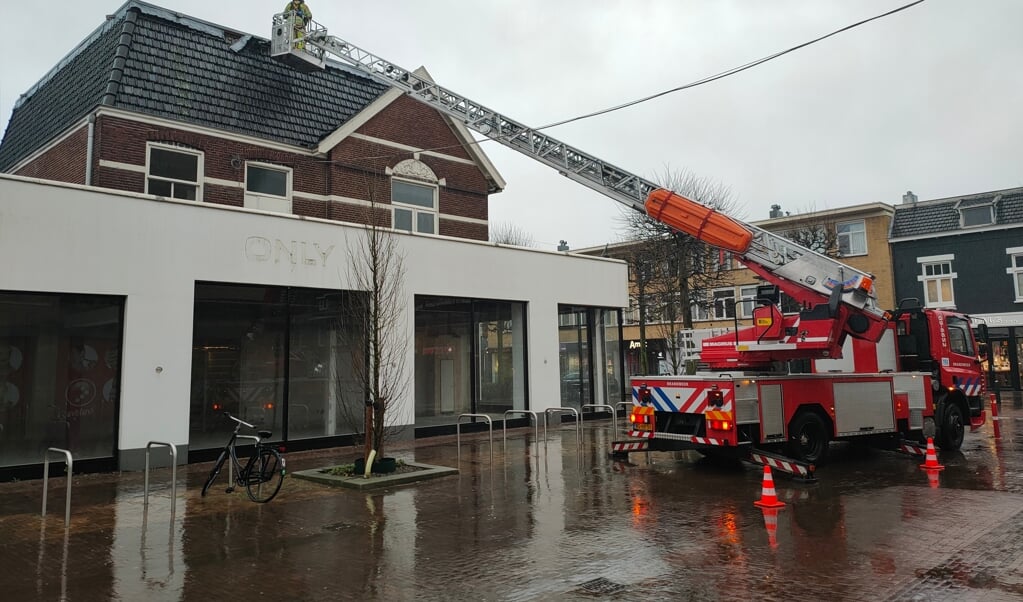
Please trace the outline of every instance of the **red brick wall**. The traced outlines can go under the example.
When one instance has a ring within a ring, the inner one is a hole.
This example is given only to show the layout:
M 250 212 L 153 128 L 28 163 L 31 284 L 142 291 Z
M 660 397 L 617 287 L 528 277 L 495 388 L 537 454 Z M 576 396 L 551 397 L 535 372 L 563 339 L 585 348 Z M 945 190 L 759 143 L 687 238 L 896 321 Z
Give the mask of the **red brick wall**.
M 388 146 L 350 137 L 331 150 L 330 157 L 333 167 L 331 177 L 331 194 L 368 200 L 372 195 L 378 203 L 390 204 L 390 178 L 384 175 L 387 168 L 392 168 L 402 161 L 413 158 L 413 153 Z M 441 114 L 408 97 L 400 97 L 356 131 L 361 134 L 465 159 L 470 157 L 451 127 Z M 479 167 L 421 153 L 418 159 L 431 168 L 438 179 L 444 179 L 446 184 L 439 189 L 440 234 L 478 240 L 488 240 L 487 226 L 442 220 L 445 214 L 484 220 L 488 219 L 488 182 Z
M 234 140 L 110 116 L 102 116 L 96 119 L 93 185 L 132 192 L 145 192 L 145 173 L 98 166 L 101 159 L 145 168 L 147 142 L 181 146 L 202 152 L 204 176 L 244 184 L 244 162 L 251 161 L 292 167 L 294 192 L 320 196 L 335 195 L 390 204 L 390 179 L 384 172 L 413 155 L 391 147 L 349 137 L 331 150 L 327 159 L 275 150 Z M 437 112 L 409 98 L 401 97 L 358 129 L 363 134 L 465 159 L 470 157 L 444 118 Z M 476 166 L 422 154 L 419 158 L 446 182 L 439 190 L 439 210 L 441 214 L 441 234 L 479 240 L 487 240 L 487 226 L 442 220 L 444 214 L 487 220 L 488 182 Z M 22 175 L 84 184 L 86 132 L 85 127 L 18 172 Z M 366 207 L 340 202 L 326 202 L 295 197 L 292 210 L 298 215 L 360 223 L 365 219 Z M 203 183 L 203 202 L 234 206 L 244 206 L 244 188 Z M 388 224 L 391 212 L 381 209 Z
M 16 175 L 77 184 L 85 184 L 86 161 L 88 136 L 88 127 L 84 125 L 67 138 L 44 153 L 16 172 Z
M 488 226 L 484 225 L 451 220 L 440 219 L 439 234 L 445 236 L 484 241 L 488 240 Z

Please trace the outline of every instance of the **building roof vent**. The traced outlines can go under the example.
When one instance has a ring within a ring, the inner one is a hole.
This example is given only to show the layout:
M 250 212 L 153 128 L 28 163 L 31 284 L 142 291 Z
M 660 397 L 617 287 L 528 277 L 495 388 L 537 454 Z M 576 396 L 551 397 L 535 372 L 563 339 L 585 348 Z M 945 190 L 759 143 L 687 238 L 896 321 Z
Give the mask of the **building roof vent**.
M 917 202 L 918 198 L 912 191 L 907 191 L 903 196 L 903 204 L 914 204 Z

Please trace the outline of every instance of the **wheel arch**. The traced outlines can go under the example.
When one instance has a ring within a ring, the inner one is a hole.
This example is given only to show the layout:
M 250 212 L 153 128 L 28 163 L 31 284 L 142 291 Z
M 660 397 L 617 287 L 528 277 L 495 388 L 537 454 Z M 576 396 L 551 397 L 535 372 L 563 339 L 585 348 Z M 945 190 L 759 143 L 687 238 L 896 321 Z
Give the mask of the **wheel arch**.
M 944 417 L 945 408 L 950 404 L 954 404 L 959 407 L 964 418 L 968 421 L 970 416 L 970 408 L 965 394 L 959 389 L 955 389 L 951 390 L 945 389 L 936 402 L 936 414 L 940 414 L 935 417 L 938 419 L 939 425 Z

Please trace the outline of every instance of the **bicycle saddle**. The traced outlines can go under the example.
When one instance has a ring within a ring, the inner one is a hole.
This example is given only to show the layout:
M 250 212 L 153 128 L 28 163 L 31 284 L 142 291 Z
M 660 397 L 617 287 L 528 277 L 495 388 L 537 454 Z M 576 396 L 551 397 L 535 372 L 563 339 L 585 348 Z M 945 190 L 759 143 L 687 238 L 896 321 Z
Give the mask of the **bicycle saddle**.
M 267 430 L 260 430 L 256 432 L 260 439 L 267 439 L 271 437 L 272 433 L 271 431 Z

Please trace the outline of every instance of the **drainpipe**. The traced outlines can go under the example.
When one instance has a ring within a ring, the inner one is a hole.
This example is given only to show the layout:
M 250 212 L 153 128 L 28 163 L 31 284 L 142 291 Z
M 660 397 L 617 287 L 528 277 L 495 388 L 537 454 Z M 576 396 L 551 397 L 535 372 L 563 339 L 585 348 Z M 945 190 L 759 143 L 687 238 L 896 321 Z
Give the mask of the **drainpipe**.
M 86 161 L 85 172 L 85 186 L 92 186 L 92 170 L 94 148 L 95 126 L 95 113 L 91 113 L 88 118 L 87 135 Z

